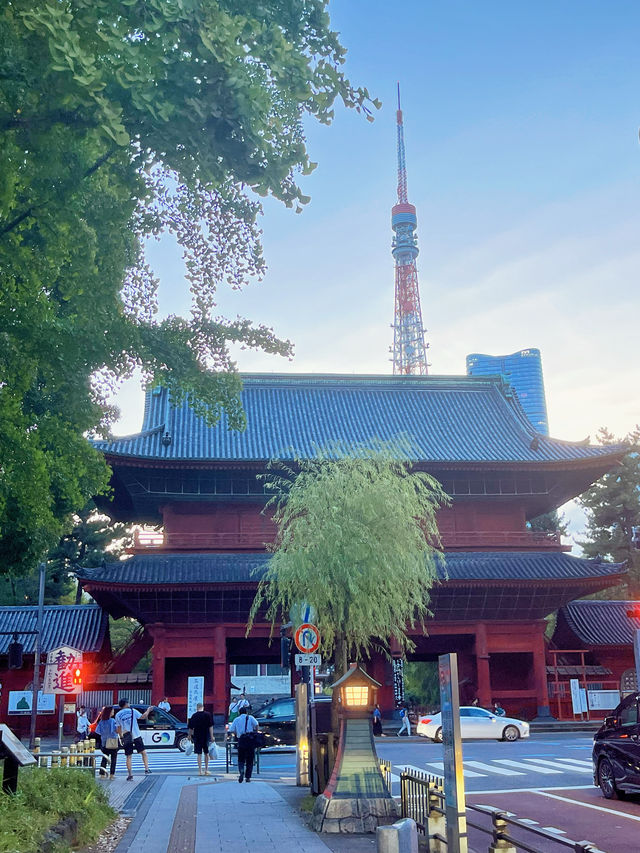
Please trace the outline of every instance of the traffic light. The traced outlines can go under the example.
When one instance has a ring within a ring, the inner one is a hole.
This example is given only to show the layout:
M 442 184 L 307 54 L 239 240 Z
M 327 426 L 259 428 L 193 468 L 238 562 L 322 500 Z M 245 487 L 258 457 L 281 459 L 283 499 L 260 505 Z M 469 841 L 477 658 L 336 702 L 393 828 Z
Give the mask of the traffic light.
M 12 642 L 8 645 L 8 665 L 9 669 L 21 669 L 23 665 L 23 646 L 17 639 L 17 635 L 14 634 Z
M 283 635 L 282 628 L 281 631 L 281 659 L 280 664 L 282 668 L 288 670 L 290 667 L 291 639 Z
M 72 682 L 74 687 L 82 686 L 82 669 L 81 665 L 77 664 L 73 667 Z

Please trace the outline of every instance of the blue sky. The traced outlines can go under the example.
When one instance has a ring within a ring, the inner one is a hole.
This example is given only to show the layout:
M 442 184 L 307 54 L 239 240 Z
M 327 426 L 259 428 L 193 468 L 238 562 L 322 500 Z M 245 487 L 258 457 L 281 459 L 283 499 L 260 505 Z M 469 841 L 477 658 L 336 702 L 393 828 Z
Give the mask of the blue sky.
M 384 101 L 373 124 L 341 108 L 331 128 L 307 123 L 308 148 L 319 168 L 302 185 L 313 199 L 300 216 L 268 201 L 263 220 L 265 254 L 270 269 L 264 281 L 239 293 L 220 291 L 219 313 L 265 322 L 296 344 L 293 362 L 248 352 L 236 353 L 240 370 L 389 373 L 394 272 L 390 249 L 390 209 L 395 200 L 395 85 L 401 81 L 407 151 L 409 199 L 417 206 L 421 292 L 432 374 L 463 373 L 467 352 L 505 353 L 534 345 L 542 350 L 551 435 L 578 441 L 605 425 L 622 435 L 640 421 L 638 350 L 640 246 L 638 205 L 640 97 L 638 65 L 639 3 L 628 1 L 497 2 L 337 0 L 330 5 L 333 25 L 347 48 L 347 75 Z M 188 311 L 188 292 L 179 251 L 168 238 L 150 247 L 150 258 L 161 278 L 161 313 Z M 142 394 L 137 383 L 128 383 L 117 398 L 124 412 L 116 432 L 136 432 L 141 420 Z

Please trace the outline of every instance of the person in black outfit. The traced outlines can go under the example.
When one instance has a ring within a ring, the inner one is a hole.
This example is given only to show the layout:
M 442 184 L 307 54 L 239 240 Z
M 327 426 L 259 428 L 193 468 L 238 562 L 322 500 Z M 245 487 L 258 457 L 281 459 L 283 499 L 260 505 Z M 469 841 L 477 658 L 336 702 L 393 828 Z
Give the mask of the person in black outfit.
M 194 745 L 194 751 L 197 758 L 199 775 L 211 775 L 208 769 L 209 761 L 209 743 L 214 742 L 213 725 L 212 715 L 204 710 L 204 704 L 197 704 L 197 710 L 191 717 L 188 722 L 189 736 Z M 204 753 L 204 773 L 202 767 L 202 756 Z

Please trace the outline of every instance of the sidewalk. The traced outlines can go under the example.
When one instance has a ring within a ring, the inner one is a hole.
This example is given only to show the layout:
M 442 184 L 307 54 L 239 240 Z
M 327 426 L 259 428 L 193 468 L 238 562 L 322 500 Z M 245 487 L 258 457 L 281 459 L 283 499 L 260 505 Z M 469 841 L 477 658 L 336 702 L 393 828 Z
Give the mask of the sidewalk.
M 118 780 L 102 783 L 109 788 L 111 802 L 122 814 L 135 815 L 114 853 L 209 853 L 213 850 L 231 853 L 310 853 L 375 853 L 375 835 L 359 836 L 320 836 L 307 827 L 297 805 L 307 791 L 280 783 L 271 784 L 253 779 L 250 784 L 239 784 L 235 776 L 212 781 L 208 778 L 153 775 L 130 783 Z

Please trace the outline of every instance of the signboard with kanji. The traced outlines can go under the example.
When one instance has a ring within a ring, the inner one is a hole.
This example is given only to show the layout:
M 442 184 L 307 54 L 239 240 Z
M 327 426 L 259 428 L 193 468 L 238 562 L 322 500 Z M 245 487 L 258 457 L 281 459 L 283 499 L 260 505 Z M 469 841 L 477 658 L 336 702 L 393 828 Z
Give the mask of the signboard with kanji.
M 74 684 L 74 671 L 77 666 L 82 664 L 82 652 L 67 646 L 62 646 L 48 652 L 44 679 L 43 692 L 50 694 L 72 694 L 82 692 L 82 684 Z

